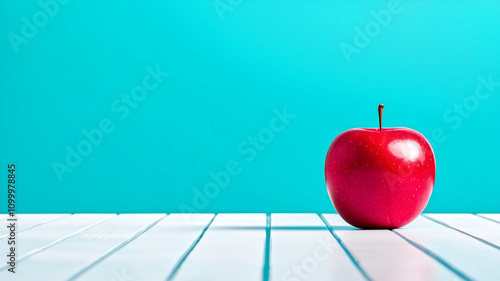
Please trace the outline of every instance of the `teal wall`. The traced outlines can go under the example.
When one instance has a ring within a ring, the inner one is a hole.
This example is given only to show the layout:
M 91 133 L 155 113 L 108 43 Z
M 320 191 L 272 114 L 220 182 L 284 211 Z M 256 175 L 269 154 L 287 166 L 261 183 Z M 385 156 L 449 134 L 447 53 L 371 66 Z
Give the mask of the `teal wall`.
M 410 127 L 423 133 L 432 143 L 437 158 L 437 179 L 427 212 L 500 212 L 500 1 L 287 1 L 239 0 L 175 1 L 39 1 L 5 1 L 0 1 L 0 159 L 6 175 L 8 163 L 16 163 L 18 212 L 334 212 L 325 188 L 323 169 L 326 150 L 337 134 L 352 127 L 377 127 L 377 104 L 385 103 L 384 126 Z M 218 185 L 213 179 L 213 175 L 220 176 Z

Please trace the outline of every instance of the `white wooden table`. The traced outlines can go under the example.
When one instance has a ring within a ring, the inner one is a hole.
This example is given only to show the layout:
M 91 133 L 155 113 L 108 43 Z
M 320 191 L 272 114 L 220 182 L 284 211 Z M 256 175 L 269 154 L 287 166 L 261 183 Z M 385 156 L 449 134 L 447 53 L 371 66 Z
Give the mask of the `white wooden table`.
M 500 280 L 500 214 L 424 214 L 404 228 L 393 230 L 361 230 L 351 227 L 336 214 L 168 214 L 35 214 L 18 215 L 16 274 L 8 272 L 8 266 L 4 261 L 0 265 L 0 280 L 53 281 L 64 280 L 121 281 L 188 280 L 205 281 L 214 280 L 235 281 L 258 280 L 288 281 L 319 280 Z M 6 215 L 0 215 L 0 253 L 6 260 L 8 235 Z

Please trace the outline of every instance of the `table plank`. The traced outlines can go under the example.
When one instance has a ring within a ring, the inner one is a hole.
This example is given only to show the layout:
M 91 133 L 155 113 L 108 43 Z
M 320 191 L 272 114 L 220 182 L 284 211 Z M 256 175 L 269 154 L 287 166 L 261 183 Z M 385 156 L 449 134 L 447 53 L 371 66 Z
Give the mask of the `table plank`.
M 123 214 L 112 218 L 85 231 L 80 232 L 73 236 L 42 251 L 28 257 L 19 263 L 19 269 L 13 280 L 51 280 L 55 281 L 60 280 L 67 280 L 89 264 L 97 260 L 145 227 L 161 219 L 165 215 L 157 214 Z M 74 224 L 83 219 L 74 215 L 65 225 L 61 225 L 60 228 L 42 229 L 46 232 L 42 236 L 50 236 L 51 231 L 61 232 L 59 230 L 70 226 L 75 229 Z M 31 241 L 37 241 L 40 231 L 34 233 L 30 233 L 31 237 L 22 239 L 24 245 Z M 0 273 L 0 280 L 7 276 L 5 270 Z M 85 221 L 87 225 L 92 219 Z M 12 274 L 8 276 L 12 279 Z
M 375 280 L 393 280 L 397 281 L 402 280 L 457 280 L 458 276 L 441 264 L 415 247 L 408 243 L 390 230 L 363 230 L 352 227 L 348 224 L 337 214 L 323 214 L 323 217 L 332 228 L 368 275 Z
M 178 281 L 187 280 L 201 280 L 208 281 L 213 280 L 222 281 L 226 281 L 262 280 L 266 235 L 266 214 L 221 214 L 216 216 L 213 222 L 207 230 L 196 246 L 181 265 L 177 273 L 172 276 L 172 280 Z
M 29 229 L 35 227 L 45 224 L 69 215 L 70 214 L 20 214 L 16 216 L 17 219 L 16 223 L 16 227 L 18 232 L 24 231 Z M 3 225 L 0 229 L 0 239 L 6 237 L 9 230 Z M 7 220 L 3 224 L 7 225 Z
M 307 280 L 311 281 L 318 280 L 365 280 L 362 274 L 356 267 L 349 257 L 329 231 L 321 219 L 315 214 L 272 214 L 271 219 L 271 240 L 270 263 L 270 280 Z
M 93 267 L 76 279 L 77 281 L 87 280 L 91 281 L 98 280 L 132 280 L 165 281 L 185 252 L 197 239 L 214 216 L 213 214 L 196 214 L 190 215 L 189 220 L 185 220 L 184 214 L 173 214 L 168 216 L 142 235 L 109 257 Z
M 431 255 L 438 259 L 457 273 L 465 278 L 481 280 L 491 280 L 495 277 L 500 276 L 500 268 L 499 264 L 500 258 L 500 251 L 493 247 L 487 245 L 469 236 L 463 234 L 457 231 L 441 225 L 421 216 L 403 228 L 392 230 L 398 233 Z
M 486 218 L 497 222 L 500 223 L 500 214 L 478 214 L 478 216 L 484 217 Z
M 488 244 L 492 244 L 492 246 L 497 247 L 500 251 L 500 223 L 493 222 L 477 216 L 470 214 L 426 214 L 425 216 L 435 220 L 448 226 L 457 229 L 486 242 Z

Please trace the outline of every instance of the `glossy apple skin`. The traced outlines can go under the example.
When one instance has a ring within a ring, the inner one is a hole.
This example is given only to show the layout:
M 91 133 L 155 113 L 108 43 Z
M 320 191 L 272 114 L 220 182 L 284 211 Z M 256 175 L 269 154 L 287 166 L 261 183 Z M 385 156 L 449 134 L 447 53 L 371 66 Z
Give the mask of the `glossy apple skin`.
M 427 204 L 432 192 L 435 179 L 435 156 L 429 143 L 423 135 L 414 130 L 406 128 L 395 128 L 371 129 L 358 128 L 345 131 L 337 136 L 331 144 L 327 153 L 325 167 L 325 176 L 328 193 L 335 208 L 342 218 L 351 225 L 361 228 L 386 228 L 391 229 L 401 227 L 409 223 L 421 213 Z

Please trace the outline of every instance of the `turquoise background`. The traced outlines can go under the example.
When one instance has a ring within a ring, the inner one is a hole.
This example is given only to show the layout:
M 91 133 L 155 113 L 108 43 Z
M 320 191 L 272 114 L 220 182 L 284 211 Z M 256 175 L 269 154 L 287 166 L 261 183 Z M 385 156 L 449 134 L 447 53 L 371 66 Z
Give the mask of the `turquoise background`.
M 325 188 L 323 169 L 326 150 L 337 134 L 352 127 L 377 127 L 377 104 L 385 103 L 384 126 L 410 127 L 423 133 L 432 143 L 437 158 L 437 180 L 426 212 L 500 212 L 500 111 L 500 86 L 494 86 L 488 96 L 481 100 L 473 97 L 482 77 L 500 82 L 500 1 L 401 1 L 399 13 L 392 13 L 390 22 L 371 38 L 370 42 L 347 60 L 341 49 L 342 42 L 353 45 L 357 27 L 363 29 L 375 19 L 372 13 L 388 8 L 388 1 L 127 1 L 69 1 L 65 4 L 54 2 L 46 21 L 22 43 L 12 43 L 13 35 L 22 36 L 23 20 L 44 22 L 43 7 L 35 1 L 5 1 L 0 1 L 0 154 L 5 176 L 8 163 L 16 162 L 18 212 L 334 212 Z M 59 179 L 53 167 L 55 162 L 65 164 L 67 145 L 73 149 L 86 138 L 81 131 L 96 129 L 104 118 L 115 126 L 81 163 Z M 170 74 L 125 116 L 112 110 L 113 102 L 142 84 L 149 70 L 156 67 Z M 266 133 L 275 115 L 274 110 L 284 109 L 295 118 L 258 150 L 244 144 L 248 137 Z M 228 185 L 203 200 L 197 197 L 212 180 L 209 173 L 224 170 L 228 163 L 239 164 L 239 173 L 231 177 Z M 454 106 L 465 105 L 468 110 L 462 115 L 454 111 Z M 247 153 L 238 152 L 241 144 Z

